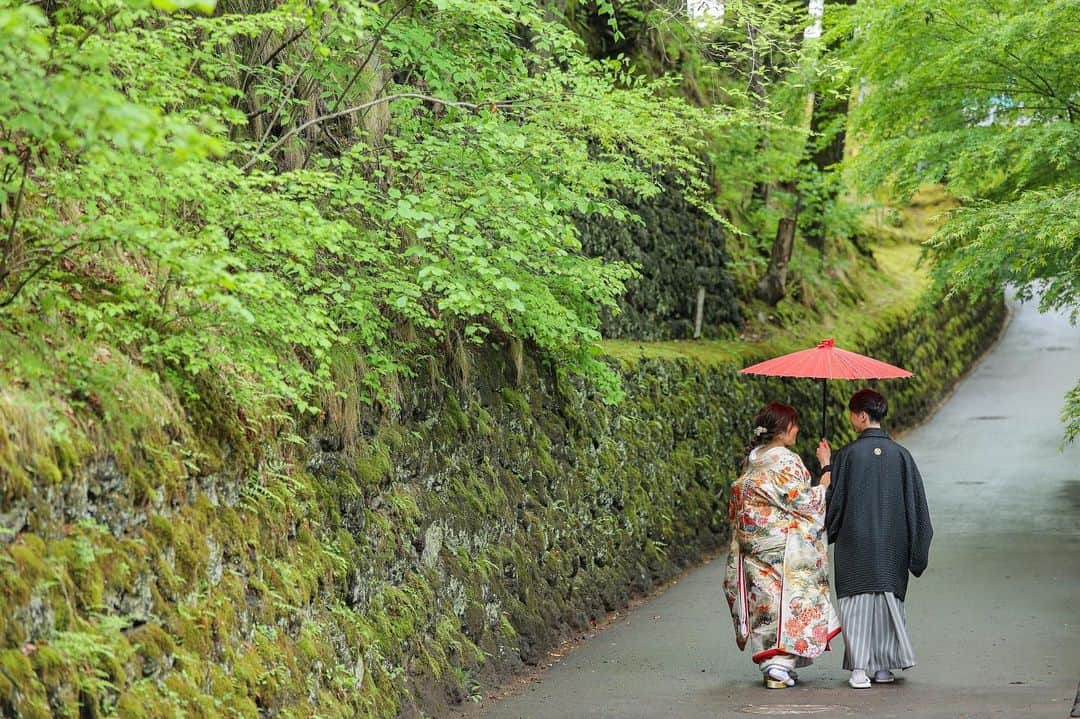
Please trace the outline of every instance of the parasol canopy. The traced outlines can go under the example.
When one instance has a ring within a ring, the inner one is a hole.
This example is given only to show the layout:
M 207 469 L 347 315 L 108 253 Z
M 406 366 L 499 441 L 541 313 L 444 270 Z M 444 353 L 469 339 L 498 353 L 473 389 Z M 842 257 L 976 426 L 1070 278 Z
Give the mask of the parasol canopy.
M 826 397 L 826 380 L 831 379 L 857 380 L 905 378 L 913 376 L 911 372 L 879 360 L 836 347 L 832 338 L 822 340 L 816 347 L 795 352 L 758 363 L 741 370 L 743 374 L 799 378 L 813 378 L 822 380 L 822 439 L 825 435 Z

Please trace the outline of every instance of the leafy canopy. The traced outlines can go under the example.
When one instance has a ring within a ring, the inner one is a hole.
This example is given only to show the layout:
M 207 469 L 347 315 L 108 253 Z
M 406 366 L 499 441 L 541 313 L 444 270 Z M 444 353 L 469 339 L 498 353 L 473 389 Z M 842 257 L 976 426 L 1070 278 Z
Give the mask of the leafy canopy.
M 1038 299 L 1040 309 L 1069 311 L 1074 322 L 1080 314 L 1080 127 L 1080 5 L 1073 0 L 968 2 L 964 0 L 860 2 L 846 15 L 840 31 L 849 34 L 848 52 L 860 98 L 849 119 L 858 134 L 859 152 L 850 165 L 851 174 L 864 189 L 887 186 L 907 195 L 926 183 L 941 182 L 964 202 L 928 244 L 938 286 L 954 291 L 1014 285 L 1021 300 Z M 1080 436 L 1080 417 L 1075 399 L 1066 407 L 1067 437 Z
M 573 219 L 584 214 L 629 219 L 615 196 L 651 196 L 661 175 L 676 176 L 700 195 L 700 143 L 724 118 L 670 95 L 670 81 L 633 76 L 625 61 L 589 59 L 577 38 L 536 0 L 276 1 L 221 3 L 211 16 L 206 1 L 86 0 L 45 8 L 0 0 L 0 201 L 5 209 L 0 263 L 0 308 L 13 328 L 34 311 L 61 318 L 85 336 L 120 345 L 192 391 L 217 377 L 247 400 L 272 400 L 312 411 L 318 391 L 330 389 L 329 360 L 338 347 L 364 356 L 368 399 L 384 398 L 384 378 L 409 371 L 409 356 L 425 344 L 524 338 L 614 399 L 620 394 L 614 374 L 595 357 L 599 309 L 614 306 L 632 269 L 583 257 Z

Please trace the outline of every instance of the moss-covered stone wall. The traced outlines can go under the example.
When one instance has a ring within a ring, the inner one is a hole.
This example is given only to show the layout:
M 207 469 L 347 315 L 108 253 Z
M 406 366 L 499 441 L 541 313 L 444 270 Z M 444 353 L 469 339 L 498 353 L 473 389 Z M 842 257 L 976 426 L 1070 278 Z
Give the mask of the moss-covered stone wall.
M 724 491 L 736 472 L 751 415 L 766 398 L 787 401 L 816 417 L 821 388 L 812 382 L 749 379 L 736 373 L 740 363 L 644 359 L 623 364 L 627 401 L 613 408 L 510 351 L 458 358 L 457 375 L 470 380 L 450 388 L 434 373 L 403 391 L 400 420 L 357 429 L 352 413 L 341 411 L 318 427 L 297 428 L 283 418 L 277 443 L 264 444 L 209 387 L 197 418 L 178 412 L 174 398 L 128 363 L 104 357 L 115 392 L 101 382 L 94 422 L 33 399 L 32 388 L 9 384 L 0 391 L 0 480 L 0 715 L 25 717 L 388 717 L 438 714 L 525 664 L 537 663 L 554 642 L 670 577 L 725 541 Z M 895 313 L 867 331 L 858 349 L 902 363 L 916 372 L 916 380 L 886 386 L 900 424 L 918 420 L 993 339 L 1003 319 L 1003 304 L 998 297 L 941 307 L 933 314 Z M 851 384 L 830 384 L 836 424 Z
M 619 313 L 605 311 L 602 318 L 604 337 L 654 340 L 691 338 L 695 331 L 698 297 L 701 292 L 701 336 L 707 338 L 733 336 L 741 319 L 739 300 L 734 281 L 728 269 L 730 258 L 727 253 L 725 231 L 720 223 L 689 202 L 678 188 L 669 185 L 665 191 L 647 200 L 626 199 L 626 206 L 639 218 L 637 222 L 616 221 L 609 218 L 593 218 L 579 223 L 583 251 L 588 255 L 632 264 L 640 274 L 626 283 L 627 291 L 621 301 Z

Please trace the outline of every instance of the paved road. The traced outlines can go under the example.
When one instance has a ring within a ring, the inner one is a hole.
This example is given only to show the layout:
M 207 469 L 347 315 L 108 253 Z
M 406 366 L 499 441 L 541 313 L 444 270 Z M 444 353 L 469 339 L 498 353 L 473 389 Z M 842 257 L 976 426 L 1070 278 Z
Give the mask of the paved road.
M 662 595 L 619 620 L 551 668 L 538 683 L 479 712 L 486 719 L 629 719 L 750 717 L 755 715 L 1063 719 L 1070 714 L 1080 673 L 1080 445 L 1059 453 L 1061 397 L 1080 375 L 1080 328 L 1070 326 L 1064 317 L 1039 315 L 1032 307 L 1019 306 L 1003 338 L 929 423 L 901 438 L 922 467 L 936 532 L 928 573 L 911 583 L 907 597 L 909 628 L 920 663 L 893 685 L 857 691 L 847 688 L 841 667 L 842 647 L 802 672 L 798 688 L 772 692 L 761 688 L 759 672 L 737 648 L 721 592 L 723 557 L 693 572 Z

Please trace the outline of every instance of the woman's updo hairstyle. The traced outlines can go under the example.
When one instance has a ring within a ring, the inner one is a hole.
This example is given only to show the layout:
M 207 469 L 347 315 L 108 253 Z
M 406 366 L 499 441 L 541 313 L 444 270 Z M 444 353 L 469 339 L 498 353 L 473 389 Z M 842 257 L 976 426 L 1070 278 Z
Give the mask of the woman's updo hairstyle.
M 765 445 L 787 430 L 790 426 L 798 420 L 798 413 L 793 407 L 780 403 L 771 403 L 764 406 L 754 418 L 749 446 L 751 450 L 757 447 Z

